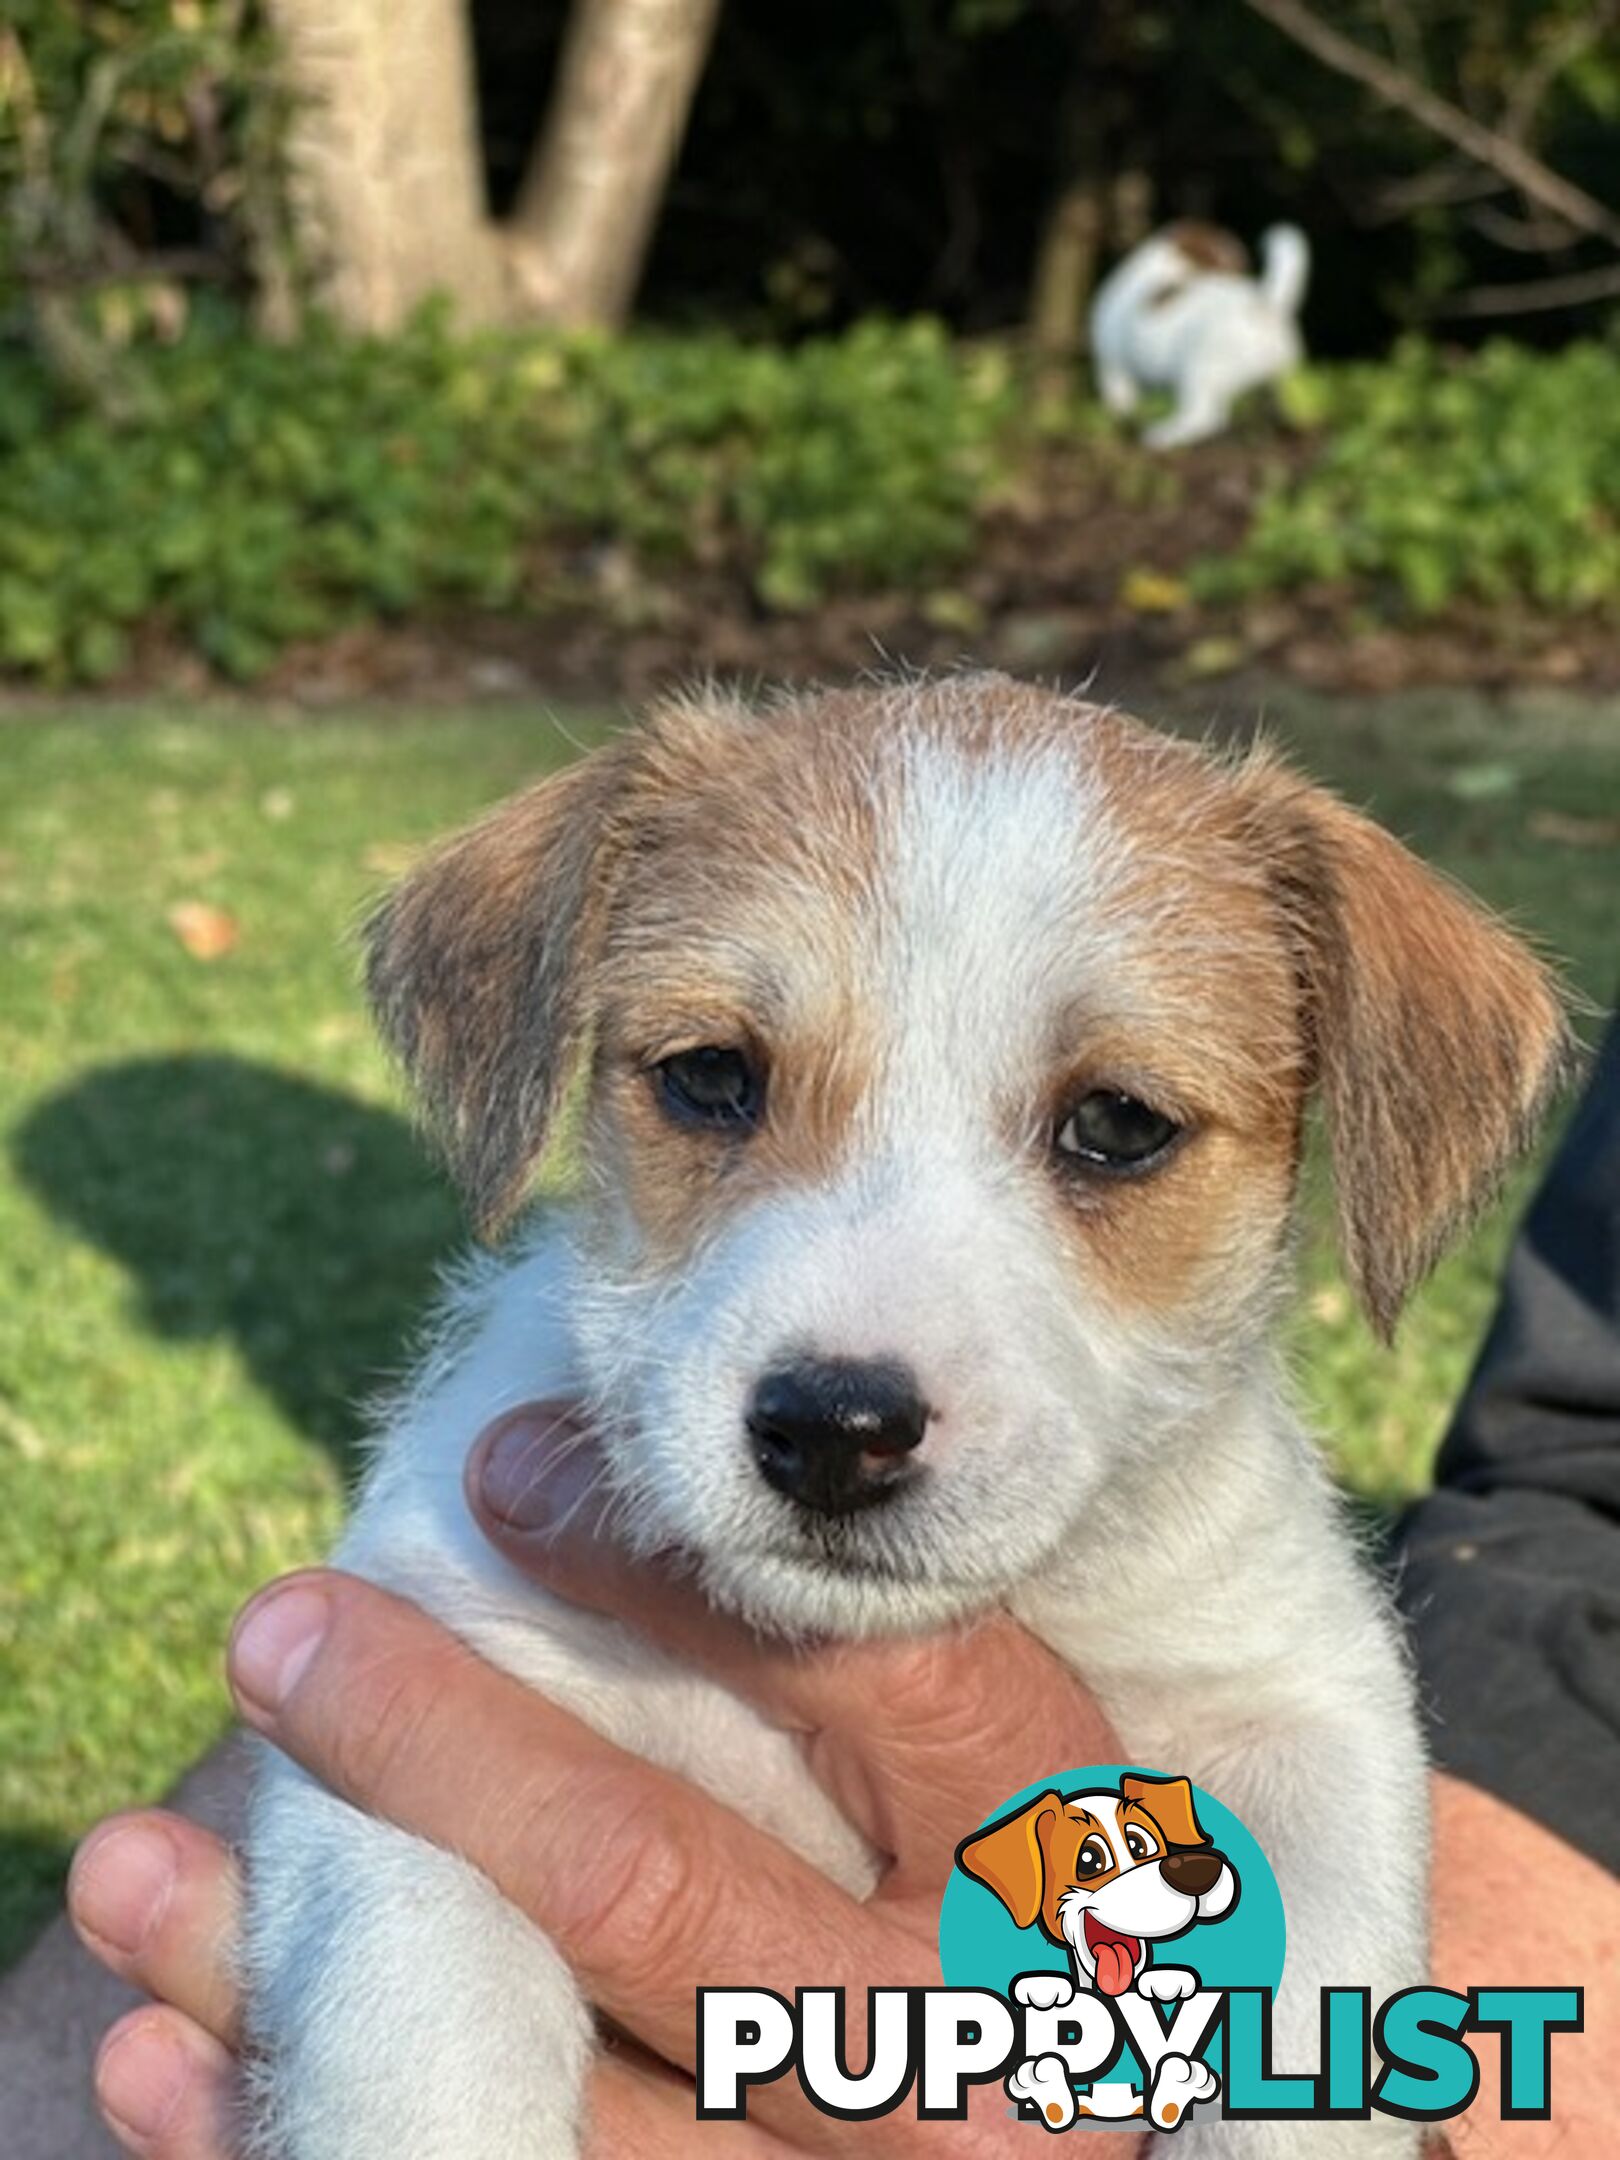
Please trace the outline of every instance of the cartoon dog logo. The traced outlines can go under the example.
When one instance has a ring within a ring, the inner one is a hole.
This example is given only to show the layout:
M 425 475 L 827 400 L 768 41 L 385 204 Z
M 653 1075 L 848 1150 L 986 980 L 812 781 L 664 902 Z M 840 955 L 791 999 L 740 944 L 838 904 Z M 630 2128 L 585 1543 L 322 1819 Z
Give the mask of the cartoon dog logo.
M 994 1893 L 1020 1928 L 1034 1927 L 1069 1952 L 1073 1981 L 1051 1973 L 1021 1975 L 1014 1985 L 1014 1998 L 1037 2010 L 1062 2009 L 1080 1988 L 1119 1998 L 1132 1991 L 1150 2000 L 1172 2003 L 1196 1992 L 1200 1976 L 1189 1967 L 1153 1964 L 1154 1948 L 1233 1911 L 1240 1892 L 1239 1877 L 1199 1823 L 1188 1779 L 1126 1774 L 1115 1789 L 1062 1794 L 1053 1789 L 963 1841 L 956 1855 L 961 1870 Z M 1079 2113 L 1119 2120 L 1144 2114 L 1159 2128 L 1176 2128 L 1194 2102 L 1214 2097 L 1220 2083 L 1206 2064 L 1169 2052 L 1156 2066 L 1146 2100 L 1130 2086 L 1098 2086 L 1077 2102 L 1062 2057 L 1049 2053 L 1018 2066 L 1006 2082 L 1010 2098 L 1033 2107 L 1049 2129 L 1065 2129 Z

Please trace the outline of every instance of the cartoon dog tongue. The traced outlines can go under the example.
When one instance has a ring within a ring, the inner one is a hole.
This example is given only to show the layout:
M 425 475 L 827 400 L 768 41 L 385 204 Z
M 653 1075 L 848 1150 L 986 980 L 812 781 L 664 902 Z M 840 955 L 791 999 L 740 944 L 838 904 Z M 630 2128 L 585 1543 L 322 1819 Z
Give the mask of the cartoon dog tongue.
M 1107 1930 L 1093 1921 L 1086 1930 L 1096 1961 L 1096 1983 L 1099 1990 L 1110 1996 L 1121 1996 L 1130 1988 L 1142 1946 L 1138 1939 Z

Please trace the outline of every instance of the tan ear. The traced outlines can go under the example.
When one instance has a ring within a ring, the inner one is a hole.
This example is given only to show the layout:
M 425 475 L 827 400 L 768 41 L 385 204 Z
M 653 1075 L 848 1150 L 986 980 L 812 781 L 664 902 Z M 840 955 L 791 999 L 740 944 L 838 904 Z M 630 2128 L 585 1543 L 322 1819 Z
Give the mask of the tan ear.
M 957 1850 L 957 1864 L 974 1879 L 988 1887 L 1004 1905 L 1019 1928 L 1030 1927 L 1040 1914 L 1045 1886 L 1045 1860 L 1039 1832 L 1043 1816 L 1049 1818 L 1062 1810 L 1061 1795 L 1048 1791 L 1016 1813 L 966 1839 Z
M 510 1214 L 543 1146 L 585 1033 L 589 1013 L 583 988 L 593 931 L 602 911 L 614 816 L 634 750 L 629 739 L 615 742 L 515 797 L 431 856 L 376 911 L 365 928 L 366 980 L 381 1031 L 413 1082 L 481 1231 L 492 1231 Z
M 1184 1777 L 1158 1778 L 1127 1774 L 1120 1779 L 1121 1799 L 1136 1801 L 1157 1823 L 1169 1845 L 1177 1847 L 1208 1845 L 1212 1842 L 1197 1820 L 1190 1782 Z
M 1557 981 L 1525 943 L 1386 833 L 1324 791 L 1262 762 L 1249 773 L 1265 808 L 1264 847 L 1296 938 L 1313 1075 L 1327 1116 L 1345 1268 L 1375 1328 L 1387 1338 L 1407 1297 L 1531 1139 L 1547 1098 L 1569 1068 L 1571 1042 Z

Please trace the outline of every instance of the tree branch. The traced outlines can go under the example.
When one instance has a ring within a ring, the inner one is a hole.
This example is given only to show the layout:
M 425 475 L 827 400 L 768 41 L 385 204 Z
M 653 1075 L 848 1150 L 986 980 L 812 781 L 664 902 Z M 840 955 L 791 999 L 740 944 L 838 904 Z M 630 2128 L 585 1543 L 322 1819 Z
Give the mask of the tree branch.
M 21 282 L 35 293 L 85 293 L 108 287 L 179 280 L 224 284 L 231 276 L 230 266 L 217 255 L 202 249 L 176 249 L 143 251 L 127 260 L 68 265 L 53 257 L 22 257 L 19 266 Z
M 1546 257 L 1579 245 L 1581 237 L 1564 222 L 1543 212 L 1520 218 L 1486 203 L 1468 211 L 1468 222 L 1485 237 L 1504 250 Z
M 1428 72 L 1421 33 L 1405 0 L 1381 0 L 1380 11 L 1397 59 L 1414 80 L 1427 81 Z
M 1553 36 L 1525 72 L 1507 104 L 1502 123 L 1504 134 L 1520 144 L 1527 138 L 1541 102 L 1561 76 L 1611 30 L 1620 11 L 1615 0 L 1600 0 L 1586 17 L 1572 20 L 1559 35 Z
M 1382 102 L 1402 112 L 1491 170 L 1576 228 L 1620 246 L 1620 215 L 1551 169 L 1524 146 L 1480 122 L 1391 63 L 1340 34 L 1299 0 L 1245 0 L 1245 4 L 1331 69 L 1361 84 Z
M 1441 303 L 1438 312 L 1447 316 L 1470 317 L 1503 316 L 1577 306 L 1594 301 L 1620 297 L 1620 263 L 1558 277 L 1470 289 Z
M 1471 160 L 1448 160 L 1431 168 L 1379 183 L 1374 190 L 1365 221 L 1376 226 L 1405 218 L 1417 211 L 1463 207 L 1489 200 L 1507 190 L 1510 184 L 1499 175 L 1479 168 Z

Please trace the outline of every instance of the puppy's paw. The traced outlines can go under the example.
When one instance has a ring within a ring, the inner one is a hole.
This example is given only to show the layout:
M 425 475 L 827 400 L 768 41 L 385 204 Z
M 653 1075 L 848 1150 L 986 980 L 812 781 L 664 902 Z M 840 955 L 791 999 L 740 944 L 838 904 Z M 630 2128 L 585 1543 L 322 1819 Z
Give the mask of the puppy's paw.
M 1047 2054 L 1026 2061 L 1015 2068 L 1005 2081 L 1005 2090 L 1012 2101 L 1033 2106 L 1045 2127 L 1054 2133 L 1068 2129 L 1076 2120 L 1077 2104 L 1065 2062 L 1058 2054 Z
M 591 2016 L 560 1953 L 467 1862 L 346 1807 L 284 1765 L 265 1762 L 256 1799 L 245 1962 L 249 2068 L 239 2143 L 257 2160 L 516 2160 L 519 2155 L 572 2160 L 581 2148 L 582 2105 L 592 2042 Z
M 1205 2062 L 1177 2054 L 1168 2054 L 1162 2058 L 1154 2077 L 1146 2113 L 1155 2128 L 1168 2131 L 1176 2130 L 1196 2103 L 1214 2098 L 1220 2090 L 1220 2080 Z
M 1200 1984 L 1198 1974 L 1184 1968 L 1149 1966 L 1143 1970 L 1136 1982 L 1136 1991 L 1146 1999 L 1161 2002 L 1172 2002 L 1186 1999 L 1198 1991 Z
M 1039 1972 L 1019 1975 L 1013 1983 L 1012 1994 L 1015 2001 L 1028 2008 L 1045 2011 L 1066 2007 L 1076 1997 L 1073 1982 L 1065 1975 L 1054 1972 Z

